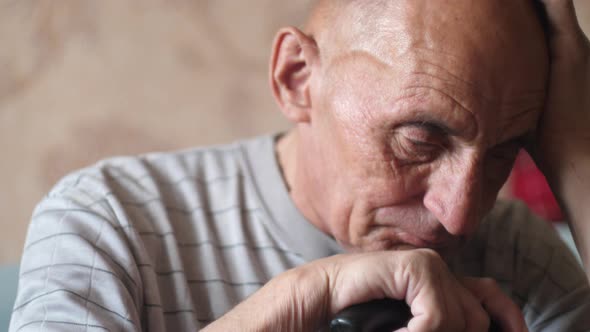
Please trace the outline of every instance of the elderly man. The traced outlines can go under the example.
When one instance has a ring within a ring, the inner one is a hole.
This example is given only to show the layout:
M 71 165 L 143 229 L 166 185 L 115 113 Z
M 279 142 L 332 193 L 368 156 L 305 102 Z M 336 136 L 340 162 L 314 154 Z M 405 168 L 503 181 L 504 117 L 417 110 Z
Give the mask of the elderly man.
M 586 201 L 590 178 L 589 132 L 590 128 L 590 47 L 578 26 L 571 0 L 455 0 L 318 0 L 303 31 L 290 27 L 278 31 L 271 62 L 271 85 L 281 110 L 295 124 L 291 132 L 237 143 L 229 146 L 109 160 L 66 177 L 35 210 L 23 257 L 21 279 L 10 330 L 190 331 L 205 327 L 209 331 L 312 331 L 322 328 L 330 317 L 350 305 L 382 298 L 404 299 L 412 311 L 407 331 L 486 331 L 492 318 L 506 331 L 590 331 L 590 291 L 586 275 L 547 224 L 533 217 L 522 205 L 494 202 L 520 147 L 527 146 L 542 168 L 568 216 L 586 267 L 590 267 L 590 212 Z M 545 15 L 546 35 L 536 5 Z

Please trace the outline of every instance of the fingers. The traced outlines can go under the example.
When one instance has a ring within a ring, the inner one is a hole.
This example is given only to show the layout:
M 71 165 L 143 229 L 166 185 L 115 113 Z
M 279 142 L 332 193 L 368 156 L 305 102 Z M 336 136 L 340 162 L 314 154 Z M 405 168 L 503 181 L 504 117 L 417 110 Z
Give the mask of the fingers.
M 411 332 L 440 331 L 487 331 L 489 324 L 489 318 L 477 297 L 473 296 L 456 278 L 448 269 L 440 257 L 432 255 L 426 255 L 428 273 L 417 275 L 418 281 L 409 284 L 407 299 L 414 317 L 408 323 L 407 331 Z M 416 296 L 411 295 L 416 292 Z
M 425 293 L 424 301 L 417 299 L 411 306 L 414 317 L 408 322 L 407 332 L 444 331 L 488 331 L 490 320 L 488 315 L 476 297 L 455 281 L 442 284 L 440 289 L 436 290 L 444 295 L 441 297 L 431 297 L 429 293 Z
M 419 288 L 417 296 L 413 299 L 408 299 L 413 317 L 408 323 L 408 331 L 460 331 L 464 331 L 464 325 L 463 314 L 458 303 L 446 303 L 447 299 L 452 298 L 456 299 L 458 295 L 454 294 L 449 297 L 449 290 L 456 288 L 451 286 L 445 280 L 429 281 L 428 286 Z M 437 290 L 437 286 L 441 286 Z
M 491 279 L 463 278 L 459 279 L 451 273 L 446 264 L 437 253 L 423 248 L 404 252 L 381 252 L 336 256 L 316 262 L 321 265 L 328 275 L 329 305 L 332 315 L 349 306 L 376 299 L 387 298 L 405 299 L 410 307 L 413 316 L 408 323 L 407 328 L 400 330 L 409 332 L 462 331 L 487 331 L 490 325 L 490 316 L 506 332 L 523 332 L 527 331 L 523 316 L 518 307 L 502 292 L 497 284 Z
M 558 36 L 575 36 L 583 34 L 577 19 L 573 0 L 535 0 L 540 2 L 544 8 L 551 35 Z
M 590 43 L 581 28 L 578 22 L 574 5 L 573 0 L 535 0 L 539 5 L 544 15 L 550 51 L 550 56 L 552 60 L 552 64 L 561 63 L 567 64 L 566 67 L 575 68 L 575 64 L 581 64 L 586 63 L 590 54 Z
M 490 318 L 489 314 L 474 295 L 470 292 L 466 290 L 464 298 L 463 305 L 464 314 L 466 318 L 466 327 L 464 331 L 488 331 L 490 324 Z
M 466 277 L 461 279 L 461 283 L 474 295 L 493 320 L 501 327 L 501 331 L 512 332 L 523 332 L 528 331 L 521 311 L 517 305 L 506 295 L 503 292 L 495 281 L 491 279 L 470 278 Z

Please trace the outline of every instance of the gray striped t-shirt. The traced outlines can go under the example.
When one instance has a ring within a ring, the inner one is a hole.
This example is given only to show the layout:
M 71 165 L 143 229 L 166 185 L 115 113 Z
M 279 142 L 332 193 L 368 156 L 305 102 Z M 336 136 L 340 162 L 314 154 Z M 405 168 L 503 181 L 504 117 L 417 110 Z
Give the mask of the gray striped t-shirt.
M 23 253 L 18 293 L 9 331 L 196 331 L 219 317 L 281 272 L 304 263 L 341 252 L 337 243 L 307 222 L 292 203 L 281 176 L 274 152 L 274 136 L 266 136 L 225 146 L 111 159 L 65 177 L 35 209 Z M 590 331 L 589 288 L 584 274 L 574 258 L 546 223 L 537 220 L 521 205 L 498 203 L 475 237 L 451 266 L 459 274 L 494 277 L 523 309 L 531 331 Z

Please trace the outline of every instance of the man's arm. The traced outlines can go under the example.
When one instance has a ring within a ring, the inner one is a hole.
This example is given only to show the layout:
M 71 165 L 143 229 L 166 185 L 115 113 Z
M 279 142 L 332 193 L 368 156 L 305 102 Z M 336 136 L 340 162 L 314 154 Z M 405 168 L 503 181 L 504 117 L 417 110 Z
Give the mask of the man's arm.
M 575 240 L 585 266 L 586 274 L 590 280 L 590 204 L 588 200 L 590 196 L 590 45 L 577 21 L 572 0 L 540 0 L 545 7 L 549 26 L 547 31 L 550 51 L 551 69 L 546 108 L 541 120 L 536 145 L 532 153 L 536 158 L 541 169 L 545 174 L 565 213 L 573 231 Z
M 65 195 L 48 195 L 36 208 L 29 229 L 20 267 L 19 288 L 11 319 L 9 331 L 19 332 L 30 331 L 77 331 L 81 330 L 112 331 L 140 331 L 142 328 L 140 316 L 143 303 L 142 283 L 125 236 L 117 228 L 113 217 L 97 209 L 92 209 L 76 200 L 75 193 L 66 198 Z

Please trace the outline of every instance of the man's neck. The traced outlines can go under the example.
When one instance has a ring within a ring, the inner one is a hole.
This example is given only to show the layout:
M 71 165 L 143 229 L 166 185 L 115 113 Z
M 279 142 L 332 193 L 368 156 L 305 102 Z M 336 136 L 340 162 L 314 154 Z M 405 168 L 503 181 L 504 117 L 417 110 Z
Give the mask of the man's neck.
M 313 208 L 308 196 L 304 192 L 310 188 L 306 183 L 306 179 L 299 166 L 300 158 L 298 158 L 300 152 L 300 140 L 298 134 L 297 129 L 293 129 L 281 136 L 280 136 L 275 144 L 275 151 L 282 177 L 291 198 L 297 208 L 310 223 L 321 231 L 331 236 L 327 229 L 319 222 L 321 219 L 318 214 Z
M 288 132 L 280 136 L 275 143 L 275 152 L 283 180 L 290 194 L 295 175 L 297 146 L 296 131 L 293 129 Z

